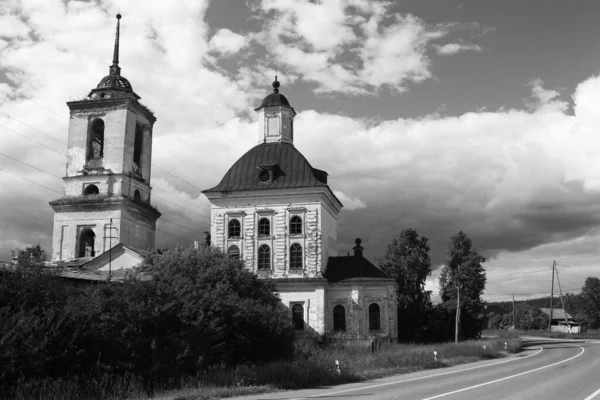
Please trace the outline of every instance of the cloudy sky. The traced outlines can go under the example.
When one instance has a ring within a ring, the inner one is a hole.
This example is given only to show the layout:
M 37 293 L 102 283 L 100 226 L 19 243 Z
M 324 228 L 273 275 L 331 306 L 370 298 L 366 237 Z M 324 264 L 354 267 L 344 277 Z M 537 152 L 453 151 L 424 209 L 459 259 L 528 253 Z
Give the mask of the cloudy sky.
M 487 257 L 487 300 L 521 299 L 549 293 L 552 259 L 558 262 L 563 291 L 578 292 L 587 276 L 600 275 L 600 46 L 599 1 L 578 0 L 577 6 L 559 0 L 401 0 L 388 2 L 369 0 L 294 0 L 136 1 L 2 0 L 0 10 L 0 260 L 9 258 L 11 249 L 39 243 L 50 250 L 53 213 L 47 202 L 62 195 L 69 112 L 65 102 L 84 98 L 109 71 L 117 12 L 122 13 L 120 66 L 144 104 L 156 113 L 153 159 L 153 200 L 163 214 L 158 223 L 157 246 L 163 248 L 200 239 L 208 228 L 209 206 L 200 190 L 214 186 L 230 166 L 257 141 L 257 122 L 253 110 L 268 92 L 277 67 L 282 91 L 297 111 L 295 144 L 313 166 L 329 172 L 329 184 L 345 205 L 339 220 L 339 241 L 342 252 L 350 251 L 355 237 L 362 237 L 366 256 L 373 261 L 383 253 L 387 241 L 409 226 L 430 240 L 435 270 L 427 287 L 435 290 L 449 237 L 461 229 L 471 237 L 476 248 Z

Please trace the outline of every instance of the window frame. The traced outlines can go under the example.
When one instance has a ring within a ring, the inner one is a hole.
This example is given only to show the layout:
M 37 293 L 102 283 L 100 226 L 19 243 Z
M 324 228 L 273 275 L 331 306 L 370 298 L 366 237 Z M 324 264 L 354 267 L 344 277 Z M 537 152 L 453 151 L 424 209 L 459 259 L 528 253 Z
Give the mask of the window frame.
M 241 238 L 241 230 L 242 232 L 241 225 L 241 221 L 237 218 L 230 218 L 228 222 L 227 233 L 227 237 L 230 239 L 237 239 Z M 238 235 L 233 235 L 232 232 L 232 224 L 235 224 L 233 223 L 237 223 L 237 227 L 233 227 L 233 228 L 237 228 L 238 232 Z
M 344 306 L 340 304 L 338 304 L 333 307 L 332 313 L 333 315 L 333 331 L 336 332 L 345 332 L 346 330 L 346 311 Z M 335 326 L 340 324 L 340 314 L 341 316 L 342 327 L 337 326 Z M 339 312 L 340 308 L 342 311 L 342 313 Z M 335 311 L 338 310 L 338 312 Z
M 230 259 L 235 259 L 239 260 L 241 257 L 241 252 L 239 246 L 238 246 L 234 244 L 230 246 L 229 246 L 227 250 L 227 257 Z M 235 251 L 237 251 L 237 253 L 232 253 Z
M 295 214 L 290 217 L 289 221 L 290 235 L 293 236 L 298 235 L 302 235 L 304 231 L 303 220 L 303 218 L 299 215 Z M 299 232 L 294 232 L 293 228 L 291 227 L 296 226 L 299 228 Z M 293 221 L 295 220 L 300 220 L 298 221 Z
M 377 331 L 381 330 L 381 306 L 377 303 L 371 303 L 368 308 L 369 331 Z M 373 312 L 373 310 L 376 306 L 376 312 Z M 376 320 L 375 318 L 376 315 Z
M 293 243 L 290 245 L 289 254 L 289 262 L 290 262 L 289 266 L 290 270 L 302 270 L 304 265 L 302 244 L 297 243 Z M 294 260 L 294 256 L 293 258 L 294 253 L 299 259 Z M 299 261 L 299 267 L 298 265 L 294 266 L 295 262 L 298 263 Z M 293 249 L 296 248 L 296 250 Z M 298 253 L 299 250 L 299 255 Z
M 306 323 L 305 318 L 305 311 L 304 304 L 300 302 L 290 303 L 290 307 L 292 314 L 292 329 L 295 331 L 304 331 Z M 298 307 L 302 308 L 300 312 L 293 310 Z M 296 327 L 296 322 L 298 322 L 298 325 L 301 325 L 301 327 Z M 297 319 L 299 315 L 301 315 L 300 320 Z
M 257 270 L 262 271 L 271 271 L 271 249 L 269 245 L 265 244 L 261 244 L 258 249 L 257 254 Z
M 270 237 L 271 235 L 271 222 L 269 218 L 265 217 L 260 217 L 258 223 L 258 236 L 261 237 Z M 262 232 L 265 225 L 266 227 L 266 233 Z

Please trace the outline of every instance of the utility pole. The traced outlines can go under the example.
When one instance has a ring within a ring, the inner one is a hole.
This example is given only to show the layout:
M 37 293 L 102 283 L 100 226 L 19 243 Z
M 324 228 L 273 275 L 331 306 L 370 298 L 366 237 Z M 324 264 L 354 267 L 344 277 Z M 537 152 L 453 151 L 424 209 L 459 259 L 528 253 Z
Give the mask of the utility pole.
M 562 307 L 563 311 L 563 314 L 565 321 L 566 324 L 569 329 L 568 333 L 571 333 L 570 325 L 568 320 L 566 310 L 564 304 L 562 295 L 562 291 L 560 282 L 558 268 L 556 268 L 556 276 L 559 288 L 559 293 Z
M 553 295 L 554 283 L 554 279 L 556 263 L 557 262 L 553 261 L 552 272 L 552 276 L 551 295 L 551 303 L 549 321 L 548 328 L 548 332 L 551 333 L 551 327 L 553 315 Z
M 111 277 L 111 273 L 112 251 L 112 217 L 110 220 L 110 226 L 109 230 L 110 234 L 109 239 L 109 279 L 108 277 L 109 281 Z
M 513 313 L 513 329 L 516 329 L 515 320 L 515 304 L 514 293 L 512 296 Z

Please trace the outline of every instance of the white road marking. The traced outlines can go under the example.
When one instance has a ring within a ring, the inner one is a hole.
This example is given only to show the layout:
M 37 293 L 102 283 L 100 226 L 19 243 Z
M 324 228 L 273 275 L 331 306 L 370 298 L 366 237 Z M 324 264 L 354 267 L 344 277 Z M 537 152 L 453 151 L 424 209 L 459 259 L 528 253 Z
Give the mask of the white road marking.
M 589 396 L 584 399 L 585 400 L 591 400 L 599 394 L 600 394 L 600 389 L 598 389 L 598 390 Z
M 537 355 L 543 351 L 543 347 L 535 346 L 540 349 L 536 352 L 526 356 L 517 358 L 513 358 L 495 363 L 452 371 L 437 374 L 414 378 L 390 382 L 368 386 L 361 387 L 350 389 L 343 390 L 335 392 L 330 392 L 325 394 L 303 397 L 295 398 L 289 400 L 300 400 L 310 398 L 316 398 L 334 395 L 349 392 L 374 388 L 392 385 L 402 383 L 415 381 L 424 379 L 446 375 L 483 368 L 502 364 L 518 360 L 521 360 L 533 356 Z
M 506 380 L 520 376 L 537 371 L 561 364 L 568 361 L 572 360 L 582 355 L 585 351 L 584 347 L 578 346 L 570 346 L 573 347 L 579 347 L 581 350 L 581 352 L 574 356 L 564 360 L 551 364 L 545 366 L 530 370 L 517 374 L 502 378 L 480 384 L 449 392 L 438 395 L 424 399 L 422 400 L 431 400 L 450 395 L 473 389 Z

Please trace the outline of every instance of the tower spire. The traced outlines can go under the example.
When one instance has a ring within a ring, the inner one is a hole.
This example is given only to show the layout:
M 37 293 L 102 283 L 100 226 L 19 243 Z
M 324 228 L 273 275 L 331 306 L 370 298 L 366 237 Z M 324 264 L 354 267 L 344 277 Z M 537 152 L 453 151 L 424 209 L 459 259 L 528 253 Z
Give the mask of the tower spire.
M 110 75 L 120 75 L 120 67 L 118 66 L 119 58 L 119 44 L 120 28 L 120 24 L 121 14 L 116 14 L 117 21 L 117 25 L 116 29 L 114 49 L 113 58 L 113 62 L 109 70 Z

